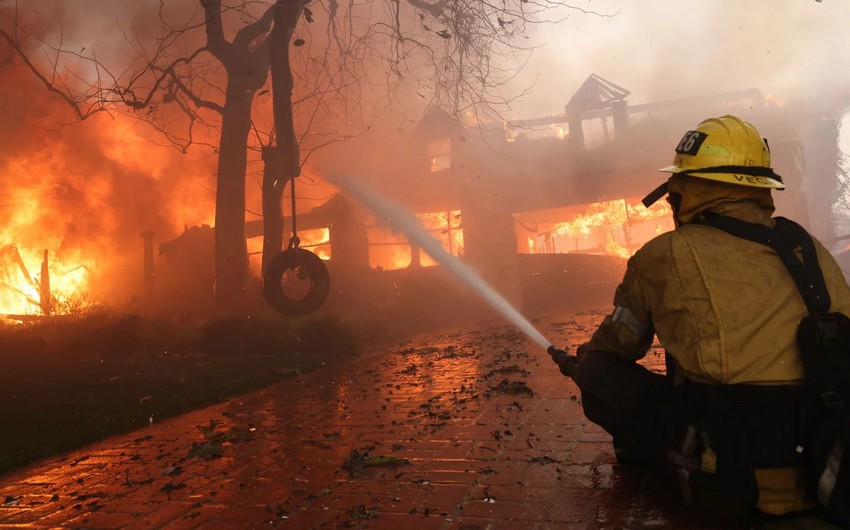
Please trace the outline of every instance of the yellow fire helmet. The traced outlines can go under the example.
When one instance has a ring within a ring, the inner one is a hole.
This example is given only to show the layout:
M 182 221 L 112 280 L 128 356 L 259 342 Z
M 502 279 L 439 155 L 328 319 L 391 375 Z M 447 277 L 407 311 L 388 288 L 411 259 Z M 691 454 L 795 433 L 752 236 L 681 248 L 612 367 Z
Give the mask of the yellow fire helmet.
M 696 129 L 685 133 L 675 150 L 676 154 L 672 165 L 660 169 L 659 171 L 680 174 L 742 186 L 773 189 L 784 189 L 783 179 L 770 168 L 771 157 L 767 141 L 763 139 L 755 127 L 735 116 L 727 115 L 722 117 L 708 119 L 700 123 Z M 648 207 L 662 197 L 668 191 L 666 182 L 643 199 L 643 203 Z

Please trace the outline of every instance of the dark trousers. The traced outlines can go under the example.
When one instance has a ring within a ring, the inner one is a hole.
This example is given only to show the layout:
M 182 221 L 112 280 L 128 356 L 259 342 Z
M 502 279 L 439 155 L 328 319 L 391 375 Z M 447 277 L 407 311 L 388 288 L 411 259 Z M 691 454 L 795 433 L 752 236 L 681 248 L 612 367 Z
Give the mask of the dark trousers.
M 621 463 L 636 463 L 661 464 L 666 461 L 666 451 L 671 439 L 670 413 L 672 394 L 672 387 L 667 377 L 661 374 L 653 373 L 640 365 L 609 352 L 593 351 L 583 355 L 574 379 L 581 391 L 583 408 L 586 417 L 600 426 L 613 436 L 616 455 Z
M 666 450 L 681 447 L 684 428 L 691 423 L 694 403 L 699 404 L 715 433 L 723 433 L 724 428 L 730 430 L 724 438 L 734 439 L 733 432 L 744 428 L 741 418 L 747 418 L 754 442 L 760 448 L 754 461 L 734 462 L 729 473 L 692 475 L 689 484 L 698 507 L 715 512 L 748 517 L 755 522 L 783 519 L 756 513 L 754 509 L 757 492 L 754 477 L 750 471 L 738 476 L 735 470 L 782 466 L 797 463 L 783 461 L 784 455 L 774 447 L 777 441 L 793 435 L 786 433 L 793 428 L 783 415 L 772 417 L 769 410 L 786 411 L 798 407 L 796 394 L 791 387 L 776 387 L 770 397 L 768 408 L 759 408 L 759 393 L 750 394 L 754 388 L 743 386 L 730 390 L 734 406 L 724 399 L 709 400 L 707 406 L 699 385 L 685 384 L 674 389 L 668 377 L 651 372 L 640 365 L 608 352 L 595 351 L 584 354 L 574 378 L 581 391 L 584 415 L 612 435 L 615 453 L 620 463 L 648 466 L 670 484 L 678 483 L 674 466 L 668 462 Z M 740 451 L 728 446 L 721 452 L 734 455 L 748 455 L 746 450 Z

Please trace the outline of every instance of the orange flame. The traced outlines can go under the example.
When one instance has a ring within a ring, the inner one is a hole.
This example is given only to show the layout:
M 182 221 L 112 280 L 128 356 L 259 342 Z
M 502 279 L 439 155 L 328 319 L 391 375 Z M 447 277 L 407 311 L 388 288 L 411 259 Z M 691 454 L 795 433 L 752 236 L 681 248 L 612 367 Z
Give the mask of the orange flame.
M 330 244 L 329 227 L 322 228 L 312 229 L 299 232 L 300 246 L 313 252 L 323 260 L 331 260 L 331 249 Z
M 536 232 L 527 232 L 525 239 L 527 248 L 520 251 L 531 253 L 576 252 L 596 252 L 628 258 L 647 240 L 664 231 L 672 229 L 672 214 L 667 203 L 657 203 L 650 208 L 643 207 L 636 198 L 593 203 L 579 208 L 571 208 L 554 211 L 550 216 L 560 216 L 561 220 L 537 226 Z
M 139 233 L 148 230 L 156 232 L 158 241 L 165 241 L 177 234 L 183 227 L 212 221 L 214 196 L 199 180 L 211 180 L 212 169 L 208 153 L 181 155 L 176 150 L 163 148 L 145 140 L 136 120 L 122 115 L 98 115 L 84 122 L 55 131 L 34 127 L 22 119 L 18 135 L 4 137 L 6 145 L 0 146 L 4 201 L 0 202 L 0 249 L 5 257 L 0 257 L 0 314 L 38 314 L 48 301 L 54 313 L 74 312 L 96 302 L 122 302 L 141 295 L 143 243 Z M 67 122 L 49 111 L 50 103 L 45 103 L 44 123 Z M 48 266 L 41 273 L 45 249 Z M 12 258 L 12 247 L 18 257 Z
M 425 251 L 420 252 L 418 263 L 413 262 L 414 252 L 406 237 L 387 228 L 376 226 L 370 226 L 368 230 L 370 267 L 385 270 L 393 270 L 419 266 L 426 267 L 438 265 Z M 464 244 L 460 210 L 421 213 L 416 215 L 423 227 L 442 243 L 443 248 L 455 256 L 462 256 L 464 251 Z M 375 225 L 373 220 L 370 224 Z

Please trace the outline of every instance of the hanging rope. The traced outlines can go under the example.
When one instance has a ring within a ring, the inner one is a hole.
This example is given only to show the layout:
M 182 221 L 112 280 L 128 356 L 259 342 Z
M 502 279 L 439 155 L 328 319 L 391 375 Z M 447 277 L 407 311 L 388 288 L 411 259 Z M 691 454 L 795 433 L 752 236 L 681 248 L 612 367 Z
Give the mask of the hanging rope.
M 292 235 L 289 241 L 288 248 L 300 248 L 300 239 L 297 234 L 296 209 L 296 199 L 295 186 L 296 178 L 294 174 L 290 179 L 291 202 Z

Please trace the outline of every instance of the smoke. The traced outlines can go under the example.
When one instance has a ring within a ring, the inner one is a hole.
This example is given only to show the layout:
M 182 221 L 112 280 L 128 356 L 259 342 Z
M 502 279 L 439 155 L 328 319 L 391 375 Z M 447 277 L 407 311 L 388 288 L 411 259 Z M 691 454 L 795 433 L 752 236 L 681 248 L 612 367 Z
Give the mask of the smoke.
M 546 44 L 537 50 L 522 78 L 522 84 L 536 82 L 525 101 L 513 108 L 519 115 L 545 115 L 560 111 L 574 91 L 589 74 L 595 73 L 631 91 L 631 103 L 657 101 L 755 88 L 784 100 L 830 100 L 842 97 L 846 105 L 850 74 L 842 65 L 850 58 L 850 39 L 846 39 L 846 21 L 850 15 L 850 3 L 808 0 L 780 5 L 768 0 L 757 0 L 746 2 L 678 1 L 622 2 L 596 0 L 579 5 L 612 16 L 602 17 L 572 12 L 562 24 L 541 26 L 535 37 Z
M 835 218 L 836 234 L 842 236 L 850 234 L 850 113 L 846 113 L 839 124 L 839 143 L 838 147 L 839 151 L 838 166 L 837 199 L 832 209 L 832 213 Z M 850 249 L 845 239 L 838 247 L 846 251 Z

